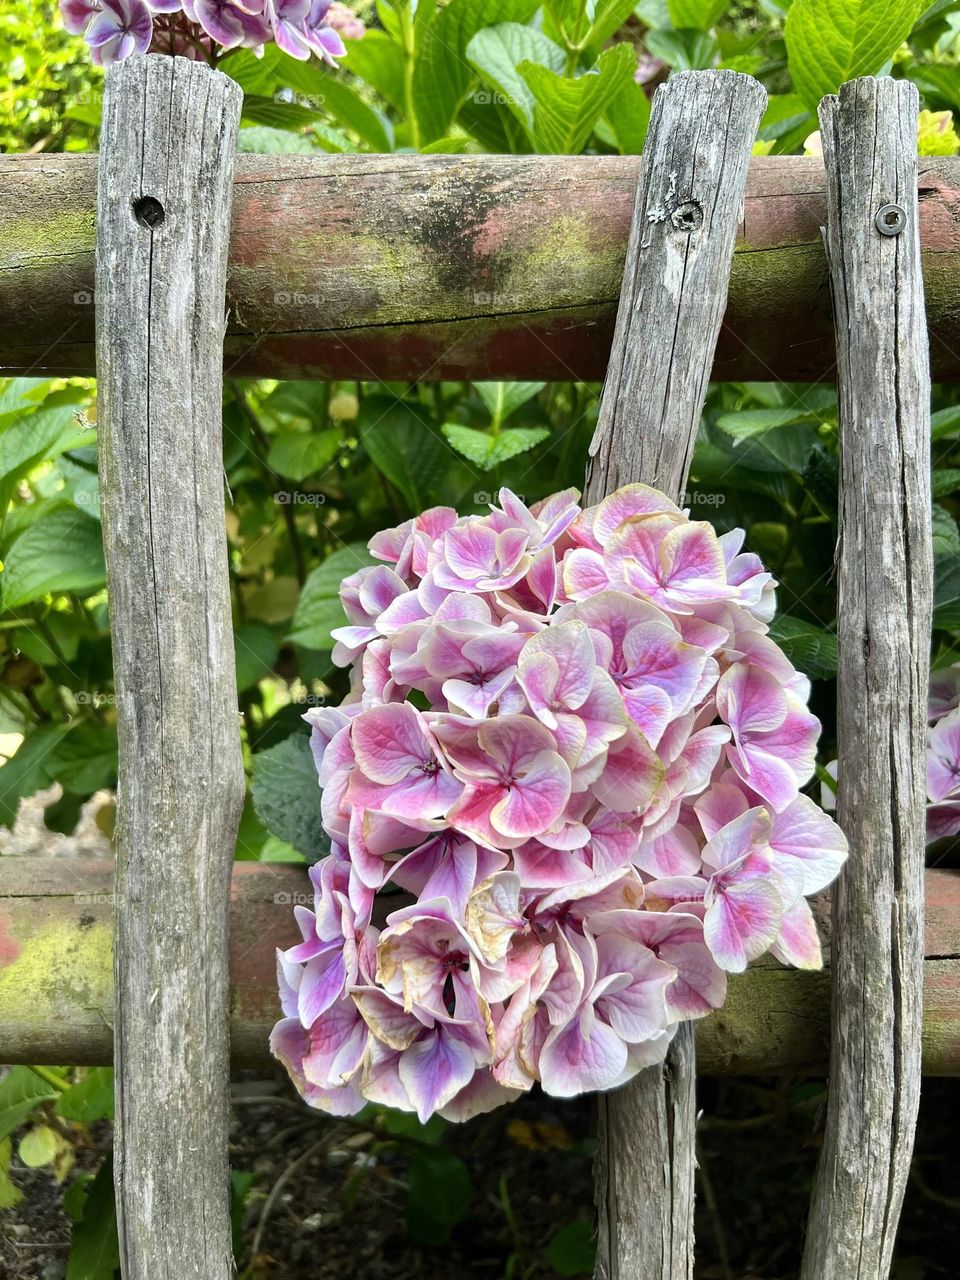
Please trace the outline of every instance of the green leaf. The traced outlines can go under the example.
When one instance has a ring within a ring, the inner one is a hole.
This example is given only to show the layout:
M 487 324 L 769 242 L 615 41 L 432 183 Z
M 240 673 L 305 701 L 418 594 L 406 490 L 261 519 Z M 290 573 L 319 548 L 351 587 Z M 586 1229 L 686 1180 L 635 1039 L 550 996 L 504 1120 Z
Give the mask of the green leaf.
M 235 1259 L 240 1259 L 244 1251 L 244 1242 L 243 1231 L 249 1195 L 255 1183 L 257 1174 L 250 1172 L 243 1172 L 231 1169 L 230 1176 L 230 1209 L 232 1244 Z
M 266 626 L 255 624 L 247 624 L 236 629 L 234 634 L 238 693 L 242 693 L 254 686 L 264 677 L 271 674 L 278 655 L 279 645 L 275 633 Z
M 616 33 L 632 15 L 636 6 L 636 0 L 597 0 L 594 11 L 592 24 L 588 34 L 586 43 L 590 46 L 602 45 Z
M 933 628 L 953 631 L 960 628 L 960 554 L 953 554 L 937 559 L 935 566 L 935 579 Z
M 495 439 L 490 456 L 490 467 L 496 466 L 533 448 L 548 438 L 551 434 L 549 428 L 529 428 L 515 427 L 501 432 Z
M 116 785 L 116 730 L 111 726 L 81 720 L 66 723 L 41 725 L 29 734 L 9 761 L 0 768 L 0 821 L 9 826 L 15 819 L 18 802 L 58 780 L 66 790 L 85 798 L 100 788 Z
M 762 140 L 778 140 L 799 128 L 804 129 L 804 136 L 812 132 L 816 127 L 813 116 L 801 98 L 795 94 L 775 94 L 769 96 L 766 109 L 761 121 L 757 137 Z
M 266 45 L 259 57 L 247 49 L 234 50 L 229 58 L 224 60 L 222 66 L 225 73 L 239 83 L 246 93 L 261 96 L 270 96 L 281 82 L 282 76 L 280 71 L 281 59 L 286 62 L 286 57 L 275 45 Z
M 722 414 L 716 420 L 717 426 L 736 441 L 741 441 L 763 434 L 772 429 L 798 423 L 820 422 L 820 415 L 804 411 L 800 408 L 788 409 L 779 409 L 771 408 L 746 410 Z
M 675 71 L 708 69 L 714 66 L 719 56 L 719 47 L 715 38 L 708 33 L 696 30 L 652 30 L 647 33 L 646 44 L 648 52 L 664 61 Z
M 114 1199 L 112 1157 L 107 1156 L 89 1187 L 84 1203 L 82 1219 L 74 1226 L 66 1272 L 66 1280 L 113 1280 L 114 1271 L 120 1266 L 120 1255 Z
M 331 597 L 337 597 L 343 579 L 360 569 L 383 562 L 372 556 L 364 543 L 357 542 L 343 545 L 331 553 L 311 573 L 301 595 L 301 604 L 308 593 L 307 584 L 315 592 Z
M 63 1207 L 74 1223 L 79 1222 L 82 1218 L 88 1191 L 94 1179 L 92 1174 L 80 1173 L 64 1192 L 62 1199 Z
M 37 1168 L 52 1163 L 59 1153 L 61 1141 L 55 1130 L 45 1124 L 32 1127 L 21 1139 L 18 1148 L 19 1159 L 26 1167 Z
M 459 154 L 465 151 L 470 142 L 469 137 L 462 135 L 448 135 L 425 145 L 420 148 L 420 153 L 425 155 L 434 154 Z
M 952 494 L 960 490 L 960 469 L 954 468 L 943 468 L 932 471 L 932 497 L 937 498 Z
M 11 1181 L 9 1175 L 9 1167 L 12 1154 L 12 1142 L 9 1136 L 0 1140 L 0 1212 L 14 1207 L 24 1199 L 23 1194 Z
M 70 729 L 70 724 L 44 724 L 32 731 L 23 741 L 12 758 L 0 767 L 0 822 L 9 827 L 15 822 L 19 799 L 34 794 L 55 779 L 50 767 L 56 761 L 52 753 Z M 7 1077 L 0 1085 L 0 1117 L 2 1117 L 4 1087 L 11 1077 Z M 0 1121 L 0 1136 L 7 1132 Z
M 457 116 L 457 124 L 466 130 L 485 152 L 505 154 L 529 154 L 533 149 L 533 143 L 523 126 L 494 95 L 487 93 L 483 94 L 484 101 L 478 101 L 482 94 L 476 93 L 462 105 Z
M 492 470 L 495 466 L 536 446 L 551 435 L 549 428 L 514 428 L 505 430 L 495 436 L 485 431 L 456 424 L 445 424 L 442 428 L 443 434 L 454 448 L 470 462 L 486 471 Z
M 347 55 L 340 64 L 373 88 L 398 112 L 404 112 L 404 72 L 405 60 L 402 48 L 384 31 L 369 28 L 362 40 L 350 42 Z
M 245 95 L 243 103 L 242 118 L 258 126 L 265 126 L 273 129 L 297 132 L 311 125 L 316 121 L 322 119 L 322 114 L 317 108 L 308 106 L 294 100 L 288 101 L 279 96 L 268 98 L 251 95 Z
M 531 137 L 533 133 L 535 100 L 533 93 L 516 68 L 524 61 L 547 67 L 557 74 L 564 72 L 565 52 L 537 29 L 515 23 L 504 23 L 482 30 L 473 37 L 466 48 L 466 58 L 477 72 L 483 84 L 496 93 L 500 102 L 516 116 Z
M 330 852 L 330 844 L 321 824 L 321 792 L 307 734 L 296 732 L 275 746 L 252 756 L 251 794 L 256 815 L 269 831 L 308 858 L 315 859 Z
M 592 1225 L 584 1221 L 576 1221 L 567 1224 L 559 1229 L 551 1240 L 546 1250 L 547 1259 L 554 1272 L 561 1276 L 574 1276 L 592 1273 L 594 1269 L 596 1248 Z
M 605 118 L 612 128 L 620 154 L 642 154 L 651 112 L 651 102 L 641 85 L 631 79 L 612 100 L 606 110 Z
M 25 1066 L 14 1066 L 0 1082 L 0 1138 L 5 1138 L 24 1121 L 38 1105 L 57 1096 L 60 1091 Z
M 88 1124 L 99 1120 L 114 1118 L 114 1076 L 112 1068 L 106 1067 L 89 1068 L 84 1077 L 59 1095 L 56 1105 L 57 1113 L 66 1120 Z
M 796 91 L 811 109 L 815 111 L 822 96 L 836 92 L 843 83 L 861 76 L 878 73 L 908 35 L 922 7 L 916 0 L 794 0 L 787 16 L 785 31 L 789 68 Z
M 326 417 L 329 392 L 328 384 L 306 381 L 284 381 L 277 384 L 261 404 L 272 413 L 287 415 L 298 418 L 312 424 Z
M 439 1246 L 447 1241 L 453 1229 L 467 1214 L 471 1197 L 471 1183 L 467 1168 L 462 1160 L 441 1148 L 419 1150 L 410 1158 L 408 1179 L 407 1224 L 410 1235 L 419 1242 L 431 1246 Z
M 832 523 L 836 523 L 838 518 L 839 486 L 839 464 L 836 454 L 819 444 L 812 452 L 802 475 L 802 484 L 805 491 L 817 506 L 818 510 L 829 518 Z
M 115 727 L 92 722 L 75 723 L 47 760 L 51 774 L 67 791 L 86 797 L 99 789 L 115 786 L 117 767 L 117 737 Z
M 315 122 L 311 129 L 310 136 L 321 150 L 331 154 L 354 154 L 359 150 L 347 137 L 342 131 L 322 122 Z
M 361 98 L 339 71 L 324 70 L 315 60 L 303 61 L 285 58 L 282 71 L 284 82 L 302 95 L 301 103 L 333 116 L 342 126 L 350 130 L 375 152 L 392 152 L 394 148 L 392 128 L 386 118 Z
M 55 475 L 63 480 L 62 492 L 74 506 L 98 520 L 102 517 L 99 495 L 99 482 L 97 472 L 79 464 L 77 458 L 80 451 L 74 450 L 68 454 L 57 459 L 55 466 Z
M 41 402 L 36 398 L 37 384 L 33 379 L 16 377 L 0 379 L 0 426 L 4 425 L 10 418 L 18 419 L 29 413 L 36 412 Z
M 333 428 L 322 431 L 285 432 L 273 437 L 267 456 L 267 464 L 270 470 L 295 481 L 300 482 L 322 470 L 337 456 L 341 443 L 340 429 Z
M 16 609 L 52 593 L 69 592 L 88 594 L 102 587 L 106 580 L 100 526 L 98 521 L 74 508 L 64 508 L 51 512 L 26 529 L 6 552 L 0 579 L 0 599 L 4 610 Z
M 307 649 L 320 652 L 332 648 L 330 631 L 347 623 L 339 597 L 340 586 L 344 578 L 364 567 L 377 563 L 361 543 L 339 547 L 309 575 L 301 591 L 293 618 L 289 640 Z
M 442 432 L 451 445 L 469 462 L 486 470 L 493 439 L 487 432 L 458 424 L 443 424 Z
M 544 152 L 558 154 L 576 154 L 582 150 L 595 126 L 610 104 L 632 78 L 636 60 L 629 45 L 618 44 L 601 54 L 594 70 L 573 80 L 558 75 L 547 68 L 528 62 L 521 63 L 518 69 L 530 88 L 536 101 L 534 128 L 538 146 Z
M 265 126 L 252 126 L 242 128 L 238 131 L 237 148 L 238 153 L 269 154 L 293 153 L 298 154 L 317 154 L 317 148 L 309 138 L 303 135 Z
M 440 1114 L 434 1114 L 422 1125 L 415 1113 L 385 1109 L 379 1118 L 385 1132 L 391 1135 L 413 1139 L 415 1143 L 437 1146 L 442 1144 L 451 1122 L 446 1120 Z
M 788 615 L 781 614 L 774 618 L 769 630 L 769 637 L 775 641 L 798 670 L 812 679 L 830 679 L 837 675 L 837 639 L 835 634 L 819 627 Z
M 77 422 L 75 407 L 67 405 L 33 411 L 32 407 L 18 415 L 12 415 L 0 429 L 0 478 L 5 480 L 22 475 L 40 462 L 88 442 L 94 437 Z
M 796 423 L 791 425 L 769 428 L 755 435 L 738 440 L 723 431 L 718 432 L 717 443 L 727 450 L 733 464 L 754 470 L 771 472 L 784 471 L 801 474 L 818 442 L 817 436 L 810 426 L 802 423 Z M 734 484 L 733 475 L 737 473 L 731 473 L 730 483 Z
M 17 647 L 40 665 L 47 666 L 57 666 L 60 660 L 45 635 L 48 631 L 57 649 L 70 664 L 76 656 L 81 638 L 89 634 L 88 624 L 74 612 L 63 610 L 52 610 L 46 614 L 44 634 L 26 627 L 17 631 Z
M 432 420 L 417 407 L 408 402 L 381 395 L 364 398 L 358 417 L 358 432 L 361 443 L 375 466 L 405 496 L 413 512 L 418 513 L 430 506 L 433 500 L 442 495 L 444 479 L 450 466 L 451 454 Z
M 414 108 L 424 143 L 432 141 L 448 131 L 459 107 L 477 77 L 466 57 L 467 46 L 478 30 L 505 22 L 526 23 L 538 7 L 537 0 L 450 0 L 423 34 L 422 42 L 417 54 L 413 77 Z
M 493 423 L 500 424 L 521 406 L 538 394 L 546 386 L 545 382 L 480 382 L 473 385 L 489 411 Z
M 960 405 L 952 405 L 934 412 L 931 416 L 931 440 L 936 441 L 942 439 L 953 439 L 960 436 Z
M 960 148 L 960 139 L 954 126 L 953 117 L 951 110 L 937 111 L 924 110 L 919 113 L 917 140 L 918 155 L 923 156 L 955 156 Z
M 668 0 L 668 9 L 671 22 L 675 28 L 693 28 L 701 30 L 709 30 L 728 7 L 729 0 Z
M 936 558 L 960 553 L 960 532 L 955 521 L 947 510 L 935 502 L 932 508 L 932 531 L 933 553 Z
M 909 65 L 909 78 L 917 87 L 928 105 L 948 108 L 960 112 L 960 84 L 958 78 L 956 65 L 917 64 Z

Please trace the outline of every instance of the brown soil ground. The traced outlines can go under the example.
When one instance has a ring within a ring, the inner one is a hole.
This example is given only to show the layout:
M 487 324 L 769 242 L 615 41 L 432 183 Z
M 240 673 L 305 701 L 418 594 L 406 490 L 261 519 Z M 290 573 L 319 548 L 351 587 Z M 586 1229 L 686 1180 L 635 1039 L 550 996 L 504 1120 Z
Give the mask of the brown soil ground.
M 256 1175 L 241 1218 L 241 1275 L 253 1280 L 550 1280 L 574 1264 L 574 1254 L 549 1249 L 558 1228 L 590 1218 L 591 1204 L 590 1159 L 592 1108 L 589 1099 L 563 1105 L 536 1095 L 464 1126 L 448 1126 L 441 1142 L 467 1166 L 471 1187 L 466 1214 L 445 1243 L 431 1247 L 412 1239 L 407 1224 L 409 1162 L 419 1148 L 409 1137 L 393 1141 L 380 1125 L 341 1124 L 303 1110 L 282 1081 L 238 1080 L 232 1142 L 233 1169 Z M 810 1180 L 816 1159 L 823 1097 L 822 1084 L 802 1081 L 700 1081 L 701 1108 L 697 1280 L 796 1280 Z M 894 1280 L 957 1280 L 960 1251 L 960 1081 L 926 1081 L 915 1167 L 905 1210 Z M 12 1175 L 27 1197 L 16 1209 L 0 1214 L 0 1280 L 63 1280 L 70 1223 L 60 1206 L 60 1190 L 46 1171 L 21 1169 L 15 1158 Z M 88 1151 L 80 1161 L 92 1165 L 97 1155 Z

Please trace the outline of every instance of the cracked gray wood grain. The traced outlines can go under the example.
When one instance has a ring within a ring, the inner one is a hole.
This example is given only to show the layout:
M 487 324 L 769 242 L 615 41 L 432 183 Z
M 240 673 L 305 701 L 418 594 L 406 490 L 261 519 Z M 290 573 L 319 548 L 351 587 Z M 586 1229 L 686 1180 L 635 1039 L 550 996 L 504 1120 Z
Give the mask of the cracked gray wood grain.
M 677 74 L 656 92 L 638 185 L 613 344 L 587 474 L 586 499 L 593 503 L 623 484 L 642 480 L 679 499 L 683 493 L 726 301 L 730 269 L 752 145 L 767 96 L 754 79 L 728 70 Z M 663 1067 L 648 1068 L 626 1086 L 599 1099 L 595 1176 L 599 1231 L 596 1273 L 598 1280 L 691 1280 L 693 1264 L 695 1054 L 692 1026 L 680 1026 Z
M 179 58 L 135 57 L 108 70 L 98 184 L 96 323 L 101 492 L 118 710 L 119 772 L 115 946 L 116 1180 L 122 1273 L 126 1280 L 227 1280 L 233 1273 L 228 1197 L 229 1080 L 227 930 L 230 876 L 243 790 L 225 533 L 222 460 L 221 381 L 225 283 L 235 140 L 243 94 L 237 84 L 208 67 Z
M 916 176 L 917 88 L 905 81 L 866 78 L 849 83 L 821 104 L 820 117 L 828 195 L 827 245 L 834 299 L 840 411 L 841 505 L 838 581 L 838 820 L 850 840 L 851 858 L 835 889 L 832 949 L 832 1041 L 826 1133 L 812 1199 L 802 1280 L 885 1280 L 889 1273 L 913 1144 L 921 1075 L 925 812 L 925 732 L 932 589 L 928 347 L 921 273 Z M 877 212 L 886 204 L 900 205 L 906 217 L 900 234 L 883 234 Z

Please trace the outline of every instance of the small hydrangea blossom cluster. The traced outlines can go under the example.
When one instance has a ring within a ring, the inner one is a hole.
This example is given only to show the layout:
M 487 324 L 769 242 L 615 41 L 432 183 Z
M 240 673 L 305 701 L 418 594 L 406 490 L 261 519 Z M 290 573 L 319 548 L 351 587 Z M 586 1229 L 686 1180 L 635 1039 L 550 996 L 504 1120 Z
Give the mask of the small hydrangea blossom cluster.
M 363 24 L 345 5 L 327 0 L 60 0 L 60 8 L 67 31 L 85 37 L 95 63 L 106 66 L 137 53 L 157 52 L 208 61 L 215 56 L 244 46 L 258 52 L 271 41 L 291 56 L 304 61 L 314 54 L 331 65 L 346 53 L 342 37 L 357 38 L 365 33 Z
M 808 896 L 835 878 L 846 856 L 846 840 L 832 820 L 799 790 L 814 770 L 818 722 L 806 707 L 810 687 L 766 632 L 774 610 L 773 580 L 736 531 L 720 536 L 653 489 L 634 484 L 583 510 L 573 489 L 529 508 L 506 488 L 488 515 L 463 517 L 439 507 L 371 539 L 370 552 L 382 562 L 344 580 L 340 594 L 350 624 L 336 631 L 335 662 L 352 667 L 352 690 L 341 706 L 308 711 L 331 854 L 311 870 L 316 910 L 295 909 L 303 940 L 278 956 L 283 1019 L 270 1042 L 308 1103 L 337 1114 L 353 1113 L 367 1101 L 465 1120 L 539 1084 L 556 1097 L 617 1086 L 662 1057 L 679 1023 L 722 1006 L 727 976 L 769 950 L 783 962 L 814 968 L 822 961 Z
M 926 768 L 927 776 L 926 840 L 928 844 L 960 834 L 960 662 L 951 666 L 931 672 L 928 690 Z M 832 812 L 836 806 L 835 786 L 823 785 L 821 789 L 821 803 Z M 825 767 L 835 783 L 838 777 L 838 762 L 834 760 Z
M 927 842 L 960 834 L 960 663 L 931 673 L 928 700 L 927 773 Z

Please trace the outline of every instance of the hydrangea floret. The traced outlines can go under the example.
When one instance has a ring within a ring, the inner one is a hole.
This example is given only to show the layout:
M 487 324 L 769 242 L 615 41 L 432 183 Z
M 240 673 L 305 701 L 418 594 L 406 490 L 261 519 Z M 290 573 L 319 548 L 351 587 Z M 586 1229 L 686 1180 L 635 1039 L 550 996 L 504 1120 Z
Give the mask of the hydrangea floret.
M 926 836 L 928 844 L 960 834 L 960 662 L 931 672 L 928 689 L 926 764 L 927 787 Z M 833 760 L 825 768 L 833 782 L 821 786 L 821 804 L 832 813 L 836 806 L 836 787 L 838 779 L 838 760 Z
M 927 842 L 960 834 L 960 663 L 931 673 L 928 700 L 927 767 Z
M 153 52 L 179 55 L 195 60 L 211 61 L 241 46 L 260 52 L 270 41 L 295 59 L 305 60 L 314 55 L 332 65 L 347 52 L 342 37 L 356 39 L 364 34 L 364 25 L 347 6 L 328 0 L 60 0 L 60 9 L 67 31 L 83 36 L 90 47 L 93 62 L 105 66 L 135 54 Z
M 335 632 L 334 661 L 351 669 L 351 691 L 341 705 L 307 712 L 331 854 L 311 869 L 315 909 L 295 908 L 302 941 L 278 955 L 282 1014 L 270 1042 L 308 1104 L 347 1115 L 370 1102 L 463 1120 L 539 1086 L 556 1097 L 613 1088 L 662 1058 L 679 1024 L 723 1005 L 727 977 L 765 953 L 806 969 L 822 964 L 809 896 L 833 881 L 846 857 L 846 840 L 834 822 L 800 789 L 813 775 L 819 723 L 806 707 L 810 686 L 769 636 L 775 585 L 738 530 L 720 535 L 652 488 L 633 484 L 583 510 L 573 489 L 529 507 L 507 489 L 482 517 L 437 507 L 370 540 L 374 564 L 345 579 L 340 594 L 349 623 Z

